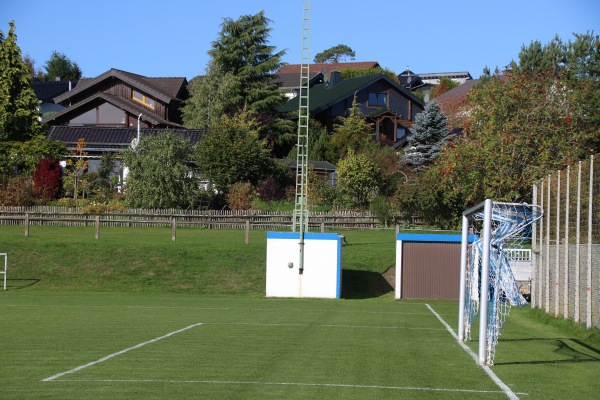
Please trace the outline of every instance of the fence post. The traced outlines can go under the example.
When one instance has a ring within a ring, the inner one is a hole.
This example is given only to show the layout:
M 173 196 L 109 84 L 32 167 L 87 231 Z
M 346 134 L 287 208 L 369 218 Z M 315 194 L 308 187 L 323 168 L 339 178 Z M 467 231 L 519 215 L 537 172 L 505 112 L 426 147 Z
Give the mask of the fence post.
M 24 227 L 25 225 L 25 236 L 28 237 L 29 235 L 29 213 L 26 213 L 25 216 Z
M 95 239 L 97 240 L 99 239 L 100 221 L 100 217 L 98 214 L 95 218 Z
M 250 221 L 248 220 L 246 220 L 245 227 L 245 244 L 247 244 L 249 243 L 249 239 Z
M 325 223 L 323 222 L 321 222 L 321 233 L 324 233 L 325 231 Z
M 176 240 L 176 221 L 174 215 L 171 220 L 171 225 L 172 237 L 172 241 L 175 242 Z

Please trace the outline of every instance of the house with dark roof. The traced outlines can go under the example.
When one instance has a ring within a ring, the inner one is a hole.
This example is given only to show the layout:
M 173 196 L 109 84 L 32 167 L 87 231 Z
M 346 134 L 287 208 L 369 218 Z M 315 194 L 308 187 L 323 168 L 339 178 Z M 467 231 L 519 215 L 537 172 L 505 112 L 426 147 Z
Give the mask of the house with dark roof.
M 106 153 L 118 154 L 123 151 L 129 149 L 135 141 L 139 141 L 139 137 L 155 135 L 166 130 L 163 128 L 127 128 L 104 126 L 51 126 L 47 136 L 49 139 L 63 142 L 69 152 L 75 152 L 77 149 L 77 143 L 79 139 L 84 139 L 85 143 L 84 151 L 88 154 L 84 157 L 90 161 L 87 168 L 87 172 L 97 172 L 100 168 L 102 156 Z M 207 131 L 200 129 L 189 129 L 167 128 L 172 132 L 188 139 L 193 145 L 202 139 Z M 127 171 L 122 164 L 121 160 L 118 158 L 114 160 L 115 163 L 112 175 L 117 176 L 119 184 L 123 183 L 127 175 Z M 63 162 L 63 168 L 67 163 Z
M 401 84 L 408 89 L 413 92 L 423 93 L 426 104 L 430 99 L 430 91 L 433 87 L 438 86 L 441 78 L 448 78 L 461 85 L 462 85 L 473 80 L 469 72 L 453 72 L 431 73 L 422 73 L 416 74 L 407 68 L 407 69 L 397 76 Z
M 351 107 L 355 96 L 362 112 L 367 120 L 373 123 L 373 139 L 378 142 L 396 147 L 400 147 L 404 145 L 410 133 L 410 128 L 414 125 L 416 115 L 424 110 L 425 105 L 423 101 L 401 85 L 382 73 L 363 76 L 341 80 L 338 72 L 333 72 L 330 77 L 329 82 L 318 84 L 310 88 L 310 94 L 309 111 L 311 116 L 325 126 L 329 132 L 333 131 L 334 125 L 339 122 L 337 117 L 346 116 L 347 110 Z M 293 98 L 279 109 L 283 112 L 293 112 L 298 110 L 299 98 Z
M 317 63 L 308 65 L 309 71 L 309 79 L 308 83 L 309 87 L 330 81 L 333 72 L 339 72 L 348 69 L 352 69 L 369 70 L 375 68 L 380 67 L 379 63 L 374 61 L 356 62 L 332 63 Z M 286 64 L 275 73 L 275 81 L 286 95 L 290 99 L 298 95 L 300 87 L 302 64 Z
M 78 139 L 84 139 L 86 144 L 84 150 L 90 160 L 87 171 L 94 172 L 99 168 L 102 155 L 109 152 L 116 153 L 130 147 L 133 141 L 141 135 L 150 135 L 168 129 L 187 137 L 194 143 L 201 138 L 204 132 L 196 130 L 188 130 L 183 127 L 180 109 L 184 100 L 188 97 L 187 86 L 187 79 L 183 77 L 170 77 L 152 78 L 116 69 L 111 69 L 95 78 L 82 78 L 73 86 L 53 97 L 54 104 L 63 108 L 47 117 L 42 121 L 50 126 L 48 138 L 61 141 L 65 144 L 68 150 L 75 150 Z M 116 160 L 115 174 L 123 181 L 124 175 L 119 160 Z
M 77 82 L 65 81 L 58 80 L 54 81 L 43 81 L 36 78 L 32 82 L 32 87 L 40 105 L 40 113 L 43 115 L 50 112 L 56 112 L 65 108 L 64 106 L 54 103 L 53 99 L 57 96 L 62 94 L 70 90 L 75 86 Z
M 42 121 L 51 126 L 59 125 L 68 126 L 107 126 L 127 128 L 137 128 L 139 122 L 141 128 L 182 128 L 180 108 L 182 103 L 187 97 L 187 80 L 183 77 L 151 78 L 116 69 L 112 69 L 95 78 L 82 78 L 74 88 L 54 97 L 54 102 L 66 108 Z

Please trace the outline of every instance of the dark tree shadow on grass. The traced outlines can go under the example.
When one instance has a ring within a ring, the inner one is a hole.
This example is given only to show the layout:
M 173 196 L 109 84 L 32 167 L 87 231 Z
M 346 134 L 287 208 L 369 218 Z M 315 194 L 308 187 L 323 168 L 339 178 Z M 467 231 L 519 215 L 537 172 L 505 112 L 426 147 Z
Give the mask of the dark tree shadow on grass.
M 34 285 L 40 282 L 42 280 L 40 279 L 34 279 L 36 278 L 28 279 L 13 279 L 7 278 L 7 290 L 15 289 L 18 290 L 26 288 Z M 2 289 L 1 286 L 0 289 Z
M 346 270 L 342 269 L 342 298 L 353 299 L 359 299 L 380 297 L 393 291 L 394 289 L 382 274 L 377 272 L 357 270 Z
M 506 362 L 495 362 L 494 365 L 525 365 L 548 364 L 580 363 L 591 362 L 600 362 L 600 350 L 593 347 L 576 339 L 568 338 L 532 338 L 528 339 L 501 339 L 498 345 L 513 343 L 517 344 L 525 349 L 523 352 L 524 357 L 528 356 L 526 348 L 536 343 L 542 343 L 549 347 L 553 347 L 553 351 L 549 351 L 547 360 L 534 360 Z M 524 346 L 519 342 L 532 342 Z M 576 348 L 578 345 L 580 349 Z M 585 349 L 585 352 L 581 349 Z M 560 359 L 555 358 L 560 357 Z

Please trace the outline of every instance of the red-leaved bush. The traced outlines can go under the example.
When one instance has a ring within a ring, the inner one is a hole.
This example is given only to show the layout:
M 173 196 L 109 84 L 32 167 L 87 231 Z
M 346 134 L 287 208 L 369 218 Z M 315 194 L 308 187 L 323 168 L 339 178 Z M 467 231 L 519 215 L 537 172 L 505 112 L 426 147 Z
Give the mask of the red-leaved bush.
M 53 200 L 59 198 L 62 192 L 62 168 L 58 160 L 42 158 L 38 162 L 33 177 L 34 188 L 36 197 L 46 200 Z

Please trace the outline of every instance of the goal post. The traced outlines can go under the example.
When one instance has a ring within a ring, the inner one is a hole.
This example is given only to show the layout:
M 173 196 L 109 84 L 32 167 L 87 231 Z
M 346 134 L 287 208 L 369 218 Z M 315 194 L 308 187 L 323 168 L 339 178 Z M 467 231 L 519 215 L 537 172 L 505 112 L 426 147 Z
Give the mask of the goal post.
M 0 274 L 3 274 L 3 290 L 6 290 L 7 288 L 7 266 L 8 262 L 7 261 L 8 257 L 7 253 L 0 253 L 0 257 L 3 257 L 4 260 L 3 265 L 3 269 L 0 269 Z
M 514 249 L 520 249 L 531 241 L 532 225 L 543 216 L 541 207 L 524 203 L 515 203 L 495 202 L 490 199 L 486 200 L 464 211 L 462 215 L 462 229 L 461 246 L 458 338 L 461 343 L 471 339 L 471 327 L 476 317 L 479 317 L 479 345 L 477 362 L 481 365 L 493 365 L 496 345 L 504 323 L 509 314 L 511 306 L 525 306 L 527 302 L 518 288 L 513 271 L 515 264 Z M 476 239 L 470 243 L 469 234 L 475 234 Z
M 459 320 L 458 337 L 461 342 L 465 341 L 465 306 L 466 280 L 469 242 L 468 240 L 470 221 L 471 217 L 477 212 L 483 209 L 484 218 L 483 223 L 483 249 L 481 271 L 481 287 L 487 287 L 489 284 L 489 270 L 490 258 L 489 254 L 491 238 L 491 227 L 492 201 L 488 199 L 483 202 L 463 212 L 462 219 L 461 260 L 459 308 Z M 487 312 L 483 312 L 487 309 L 487 291 L 480 290 L 480 313 L 479 352 L 478 361 L 482 366 L 485 362 L 485 351 L 487 343 Z

